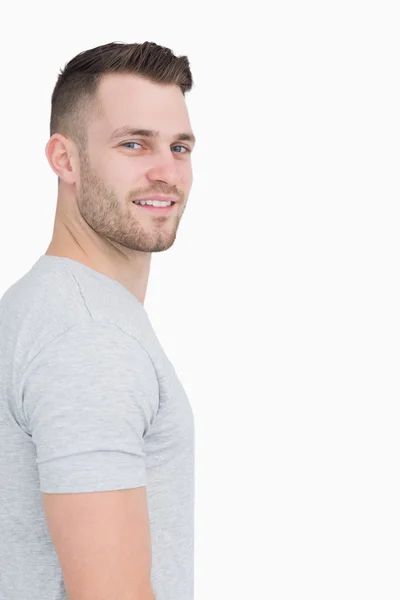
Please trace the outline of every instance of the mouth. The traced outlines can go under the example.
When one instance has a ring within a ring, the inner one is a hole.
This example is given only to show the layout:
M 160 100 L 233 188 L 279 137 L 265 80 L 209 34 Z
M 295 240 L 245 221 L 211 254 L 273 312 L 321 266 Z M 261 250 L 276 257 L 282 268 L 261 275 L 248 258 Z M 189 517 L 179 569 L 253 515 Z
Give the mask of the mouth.
M 165 214 L 169 214 L 173 209 L 176 202 L 173 201 L 169 203 L 165 203 L 157 202 L 154 204 L 141 204 L 138 202 L 132 201 L 132 202 L 138 210 L 149 212 L 160 215 Z

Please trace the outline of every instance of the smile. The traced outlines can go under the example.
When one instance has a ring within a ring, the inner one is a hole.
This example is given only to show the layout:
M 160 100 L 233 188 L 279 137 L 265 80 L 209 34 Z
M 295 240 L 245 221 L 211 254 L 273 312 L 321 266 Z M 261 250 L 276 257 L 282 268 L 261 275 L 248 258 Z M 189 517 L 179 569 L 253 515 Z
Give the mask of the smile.
M 134 204 L 140 209 L 148 212 L 152 212 L 156 214 L 166 214 L 170 213 L 173 209 L 175 202 L 148 201 L 144 201 L 140 202 L 138 201 L 136 202 L 131 202 Z

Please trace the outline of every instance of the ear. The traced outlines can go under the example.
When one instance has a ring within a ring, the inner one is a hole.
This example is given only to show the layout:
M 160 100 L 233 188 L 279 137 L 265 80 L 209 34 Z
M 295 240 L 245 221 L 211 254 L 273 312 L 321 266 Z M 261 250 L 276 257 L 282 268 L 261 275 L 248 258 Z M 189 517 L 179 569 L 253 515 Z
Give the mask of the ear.
M 47 159 L 52 169 L 61 180 L 68 184 L 73 184 L 77 181 L 79 163 L 76 145 L 64 135 L 56 133 L 51 136 L 46 146 L 45 151 Z

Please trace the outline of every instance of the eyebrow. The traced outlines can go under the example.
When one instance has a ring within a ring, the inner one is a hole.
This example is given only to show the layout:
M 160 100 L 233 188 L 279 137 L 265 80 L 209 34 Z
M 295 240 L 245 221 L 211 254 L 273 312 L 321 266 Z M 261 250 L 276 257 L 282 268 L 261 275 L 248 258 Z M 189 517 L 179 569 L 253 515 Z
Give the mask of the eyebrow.
M 112 142 L 127 136 L 139 136 L 143 137 L 156 138 L 160 136 L 160 132 L 155 130 L 149 129 L 141 129 L 133 128 L 129 126 L 124 126 L 117 129 L 111 134 L 109 141 Z M 177 141 L 189 141 L 193 143 L 193 146 L 196 142 L 196 137 L 191 133 L 182 132 L 175 135 L 174 138 Z

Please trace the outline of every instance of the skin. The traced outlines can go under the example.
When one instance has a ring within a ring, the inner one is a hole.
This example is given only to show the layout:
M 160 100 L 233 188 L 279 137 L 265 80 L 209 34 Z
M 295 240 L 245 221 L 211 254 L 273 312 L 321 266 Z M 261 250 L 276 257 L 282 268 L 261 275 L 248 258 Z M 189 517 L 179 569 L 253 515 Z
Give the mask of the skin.
M 70 258 L 116 280 L 127 288 L 143 305 L 147 288 L 152 252 L 165 251 L 174 244 L 179 224 L 185 210 L 192 183 L 191 152 L 195 144 L 177 134 L 187 133 L 193 135 L 185 99 L 179 86 L 154 83 L 133 74 L 108 74 L 102 78 L 97 93 L 101 111 L 92 111 L 92 118 L 87 124 L 87 144 L 83 152 L 71 138 L 58 133 L 52 135 L 46 146 L 46 155 L 50 165 L 59 178 L 57 206 L 52 240 L 45 254 Z M 132 200 L 157 194 L 177 196 L 178 200 L 168 215 L 158 215 L 134 205 Z M 116 129 L 127 126 L 137 129 L 150 129 L 160 132 L 156 137 L 126 135 L 117 140 L 110 140 L 111 135 Z

